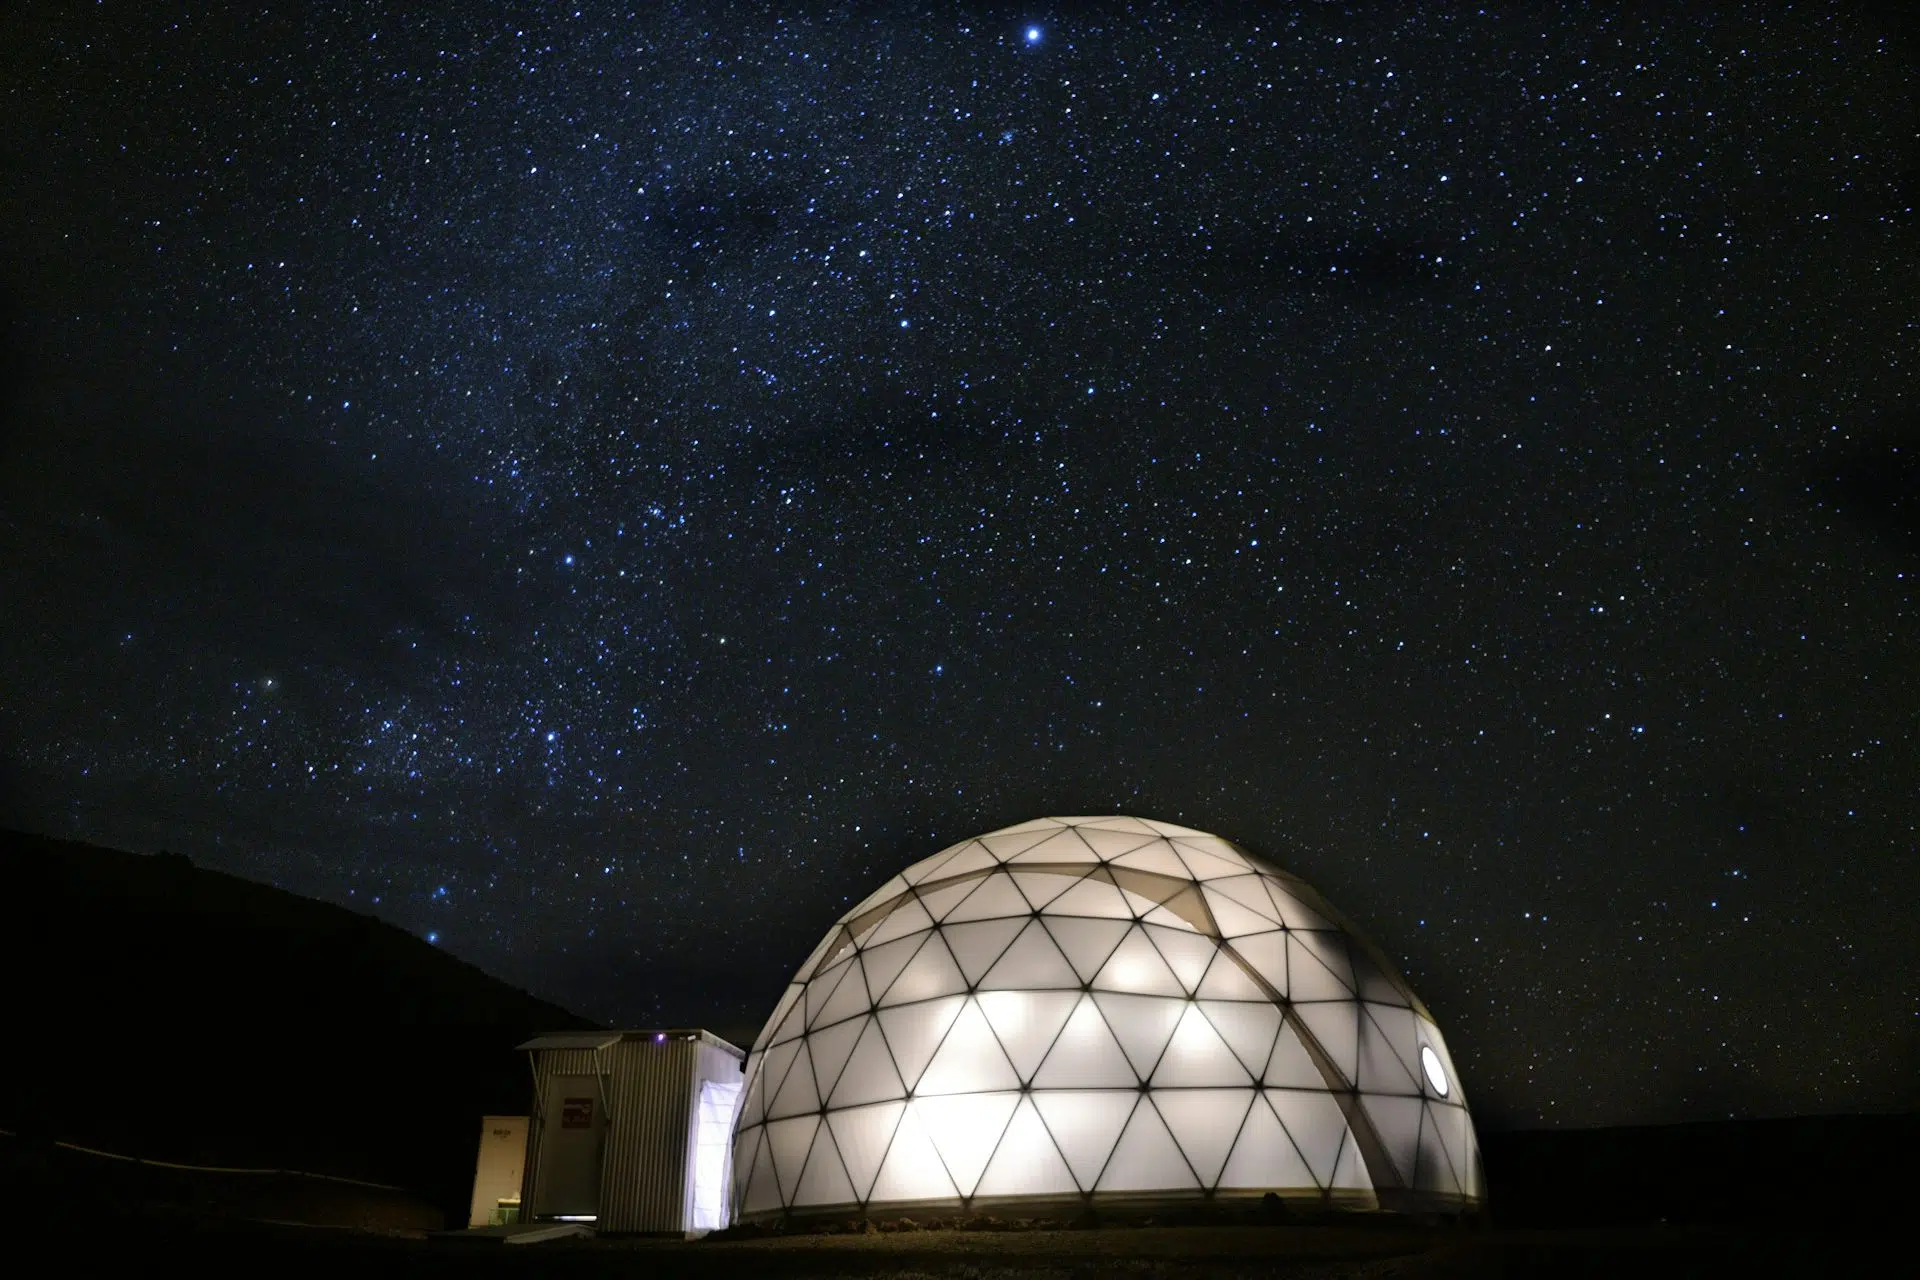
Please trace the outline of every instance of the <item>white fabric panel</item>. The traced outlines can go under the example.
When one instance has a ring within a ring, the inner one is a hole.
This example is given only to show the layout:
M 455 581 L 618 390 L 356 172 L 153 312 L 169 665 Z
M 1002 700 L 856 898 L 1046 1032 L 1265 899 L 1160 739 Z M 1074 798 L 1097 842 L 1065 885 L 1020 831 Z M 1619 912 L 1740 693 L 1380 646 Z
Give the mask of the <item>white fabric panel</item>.
M 742 1198 L 743 1211 L 754 1212 L 778 1208 L 782 1202 L 781 1191 L 773 1165 L 770 1145 L 765 1139 L 764 1131 L 756 1131 L 754 1138 L 756 1146 Z
M 858 960 L 849 963 L 847 976 L 838 985 L 813 1022 L 812 1029 L 817 1030 L 870 1010 L 873 1003 L 864 979 L 864 972 Z
M 877 1202 L 955 1197 L 957 1193 L 920 1117 L 918 1104 L 910 1104 L 905 1107 L 870 1195 L 870 1200 Z
M 793 1068 L 781 1079 L 780 1088 L 769 1093 L 765 1112 L 774 1120 L 786 1115 L 796 1115 L 820 1109 L 820 1094 L 814 1093 L 814 1069 L 806 1051 L 806 1040 L 800 1040 L 795 1047 L 799 1052 L 793 1060 Z
M 1315 1089 L 1328 1087 L 1324 1077 L 1301 1042 L 1294 1028 L 1290 1026 L 1283 1026 L 1262 1079 L 1263 1083 L 1271 1087 Z
M 1411 1010 L 1378 1005 L 1362 1004 L 1359 1087 L 1365 1091 L 1423 1093 L 1417 1059 L 1415 1020 Z
M 853 1203 L 856 1197 L 829 1130 L 823 1127 L 816 1133 L 812 1148 L 792 1201 L 796 1205 L 836 1205 Z
M 977 888 L 981 882 L 980 878 L 966 878 L 946 882 L 918 891 L 921 903 L 932 919 L 941 920 Z
M 870 947 L 929 928 L 934 922 L 918 898 L 908 898 L 897 905 L 884 921 L 864 939 L 864 945 Z
M 978 1092 L 984 1090 L 1018 1089 L 1020 1082 L 978 1004 L 970 999 L 964 1003 L 958 1016 L 915 1088 L 916 1096 Z
M 1112 860 L 1115 867 L 1128 867 L 1169 876 L 1183 880 L 1191 879 L 1190 869 L 1175 854 L 1171 846 L 1163 840 L 1155 840 L 1124 854 L 1115 856 Z
M 1089 997 L 1082 996 L 1031 1082 L 1036 1088 L 1059 1089 L 1077 1089 L 1137 1086 L 1138 1079 L 1102 1013 Z
M 978 842 L 1002 862 L 1048 839 L 1053 838 L 1054 831 L 1031 831 L 1012 833 L 995 833 L 980 837 Z
M 1111 884 L 1101 880 L 1082 879 L 1053 901 L 1048 908 L 1049 916 L 1083 916 L 1132 920 L 1134 914 L 1120 891 Z
M 1096 826 L 1101 828 L 1158 837 L 1163 834 L 1145 820 L 1125 815 L 1104 815 L 1075 822 L 1076 827 Z
M 1141 819 L 1149 828 L 1164 836 L 1204 836 L 1208 834 L 1195 829 L 1156 819 Z
M 796 1059 L 802 1044 L 798 1039 L 776 1045 L 767 1052 L 761 1076 L 761 1088 L 764 1104 L 769 1105 L 783 1084 Z
M 1294 930 L 1289 933 L 1290 941 L 1317 960 L 1343 988 L 1343 994 L 1351 995 L 1356 988 L 1345 937 L 1337 933 L 1302 931 Z M 1299 951 L 1290 956 L 1290 963 L 1297 959 Z
M 1288 998 L 1295 1002 L 1340 1000 L 1352 1001 L 1352 993 L 1319 958 L 1315 950 L 1305 945 L 1300 939 L 1311 935 L 1289 934 L 1287 947 L 1289 985 L 1287 989 Z
M 1172 909 L 1170 903 L 1164 903 L 1143 912 L 1140 917 L 1141 921 L 1178 931 L 1189 933 L 1197 933 L 1195 926 L 1183 916 Z
M 863 1200 L 867 1197 L 905 1105 L 897 1100 L 854 1109 L 830 1112 L 826 1119 L 834 1136 L 857 1200 Z
M 1035 909 L 1043 908 L 1073 886 L 1079 877 L 1075 874 L 1049 871 L 1041 872 L 1018 870 L 1016 865 L 1005 873 L 1029 904 Z
M 1031 919 L 979 985 L 989 989 L 1022 989 L 1077 988 L 1080 984 L 1079 979 L 1040 921 Z
M 1029 917 L 1033 910 L 1010 878 L 1005 873 L 995 873 L 982 879 L 971 894 L 945 916 L 943 923 L 948 924 L 994 918 Z
M 797 1059 L 769 1105 L 768 1114 L 771 1118 L 787 1117 L 819 1110 L 821 1104 L 815 1085 L 815 1079 L 811 1066 L 808 1041 L 802 1040 L 799 1045 Z
M 850 958 L 829 969 L 808 983 L 806 990 L 806 1026 L 811 1027 L 819 1023 L 822 1010 L 847 974 L 854 971 L 855 967 Z
M 1160 908 L 1167 895 L 1163 894 L 1155 896 L 1141 893 L 1123 886 L 1120 891 L 1123 901 L 1129 912 L 1136 919 L 1143 918 Z M 1166 923 L 1165 916 L 1161 922 Z
M 1148 1079 L 1188 1005 L 1184 1000 L 1097 991 L 1092 997 L 1140 1079 Z
M 1175 841 L 1174 848 L 1181 860 L 1190 868 L 1193 878 L 1202 881 L 1233 876 L 1246 873 L 1245 867 L 1186 841 Z
M 1277 1190 L 1313 1188 L 1320 1185 L 1264 1098 L 1255 1100 L 1217 1183 L 1220 1188 L 1259 1188 Z
M 859 1037 L 869 1024 L 869 1019 L 861 1018 L 849 1020 L 816 1032 L 809 1036 L 808 1045 L 820 1097 L 830 1098 L 835 1085 Z
M 1394 1166 L 1406 1185 L 1415 1186 L 1417 1148 L 1424 1103 L 1420 1098 L 1362 1094 L 1361 1103 Z
M 1049 816 L 1023 822 L 998 829 L 997 834 L 1013 834 L 1027 832 L 1050 832 L 1066 825 L 1074 824 L 1076 819 L 1054 816 Z
M 1126 935 L 1093 981 L 1095 989 L 1146 995 L 1184 996 L 1187 991 L 1143 932 L 1136 928 Z
M 981 991 L 975 998 L 1021 1079 L 1030 1080 L 1082 997 L 1077 991 L 1009 991 Z
M 1020 931 L 1031 922 L 1027 917 L 944 924 L 940 930 L 969 985 L 977 984 L 988 972 Z
M 857 904 L 840 918 L 842 923 L 852 920 L 866 911 L 899 895 L 909 887 L 907 881 L 901 876 L 897 875 L 890 878 L 881 886 Z
M 868 1019 L 845 1066 L 841 1071 L 828 1102 L 832 1107 L 844 1107 L 902 1097 L 906 1087 L 895 1070 L 894 1059 L 877 1023 Z
M 1023 851 L 1008 860 L 1011 864 L 1030 863 L 1097 863 L 1099 859 L 1085 840 L 1074 830 L 1066 829 Z
M 1350 1134 L 1342 1147 L 1338 1163 L 1332 1178 L 1332 1185 L 1335 1189 L 1364 1191 L 1373 1189 L 1374 1181 L 1357 1143 Z
M 1149 1097 L 1202 1186 L 1211 1187 L 1216 1182 L 1250 1106 L 1258 1101 L 1252 1088 L 1240 1089 L 1172 1089 L 1155 1091 Z
M 1234 938 L 1228 945 L 1283 997 L 1292 998 L 1287 967 L 1287 934 L 1277 931 Z
M 936 933 L 928 939 L 877 1003 L 884 1007 L 964 992 L 968 984 L 940 936 Z
M 1269 922 L 1264 928 L 1271 929 L 1280 927 L 1283 922 L 1268 893 L 1263 878 L 1256 874 L 1245 874 L 1209 882 L 1204 887 L 1211 901 L 1216 898 L 1226 898 Z
M 916 1099 L 912 1106 L 918 1110 L 933 1144 L 961 1196 L 971 1196 L 1022 1095 L 1017 1092 L 977 1093 Z
M 1290 929 L 1313 930 L 1331 930 L 1336 927 L 1318 913 L 1307 906 L 1277 880 L 1268 879 L 1267 887 L 1283 923 Z
M 1354 1081 L 1357 1075 L 1359 1010 L 1357 1003 L 1350 1000 L 1330 1003 L 1295 1003 L 1292 1007 L 1294 1014 L 1325 1050 L 1343 1079 L 1348 1082 Z
M 1450 1164 L 1460 1182 L 1463 1194 L 1480 1197 L 1483 1193 L 1480 1176 L 1480 1164 L 1477 1145 L 1470 1116 L 1464 1107 L 1434 1103 L 1429 1109 Z
M 1202 834 L 1178 839 L 1177 843 L 1206 852 L 1224 861 L 1233 867 L 1236 874 L 1252 870 L 1252 864 L 1248 862 L 1243 852 L 1230 842 L 1210 834 Z
M 1401 986 L 1389 978 L 1368 955 L 1365 948 L 1353 942 L 1349 947 L 1356 989 L 1361 998 L 1377 1003 L 1405 1008 L 1410 1007 L 1407 997 Z
M 1194 1189 L 1198 1184 L 1184 1157 L 1168 1132 L 1157 1110 L 1143 1099 L 1133 1114 L 1096 1186 L 1098 1191 Z
M 1253 1077 L 1235 1056 L 1199 1008 L 1186 1003 L 1185 1010 L 1152 1075 L 1151 1083 L 1156 1087 L 1178 1088 L 1212 1086 L 1253 1086 Z
M 1261 1077 L 1271 1056 L 1282 1019 L 1279 1007 L 1270 1003 L 1226 1002 L 1202 1000 L 1197 1005 L 1254 1080 Z
M 885 1042 L 908 1090 L 914 1087 L 965 1003 L 965 996 L 955 995 L 921 1003 L 881 1009 L 878 1014 L 879 1026 L 885 1034 Z
M 815 970 L 822 966 L 826 958 L 837 946 L 842 936 L 837 927 L 828 932 L 815 947 L 806 960 L 794 974 L 793 981 L 802 982 L 811 977 Z
M 1103 860 L 1111 860 L 1149 844 L 1157 843 L 1157 839 L 1134 833 L 1119 832 L 1103 827 L 1080 827 L 1077 832 Z
M 754 1044 L 753 1049 L 763 1049 L 779 1038 L 783 1038 L 781 1033 L 787 1031 L 786 1020 L 792 1009 L 803 1005 L 804 985 L 797 983 L 792 983 L 787 986 L 768 1021 Z
M 1000 861 L 977 841 L 972 841 L 940 870 L 942 879 L 984 869 L 997 868 Z
M 767 1142 L 770 1148 L 782 1202 L 791 1203 L 815 1133 L 819 1126 L 819 1119 L 816 1115 L 790 1119 L 773 1121 L 766 1126 Z
M 1044 925 L 1072 966 L 1081 982 L 1090 982 L 1132 926 L 1124 921 L 1047 916 Z
M 1212 999 L 1268 1002 L 1267 995 L 1226 952 L 1222 951 L 1214 959 L 1196 994 L 1197 998 Z
M 868 992 L 877 1000 L 883 997 L 900 972 L 930 936 L 922 934 L 903 938 L 863 952 L 859 958 L 866 980 Z
M 1459 1194 L 1459 1184 L 1434 1121 L 1432 1105 L 1428 1104 L 1423 1110 L 1416 1166 L 1416 1189 L 1451 1195 Z
M 928 880 L 939 878 L 942 868 L 972 842 L 968 840 L 957 843 L 911 866 L 901 873 L 901 877 L 907 884 L 916 886 Z
M 1029 1096 L 1066 1161 L 1080 1190 L 1090 1190 L 1106 1164 L 1139 1097 L 1137 1093 L 1115 1090 L 1091 1092 L 1036 1091 Z
M 1078 1192 L 1078 1186 L 1030 1098 L 1021 1098 L 974 1192 L 978 1196 L 1049 1195 L 1072 1195 Z
M 1020 896 L 1039 910 L 1078 883 L 1086 872 L 1079 866 L 1063 871 L 1021 871 L 1019 863 L 1006 868 L 1006 876 L 1020 892 Z
M 1210 912 L 1220 933 L 1229 938 L 1269 931 L 1276 928 L 1276 922 L 1247 908 L 1241 904 L 1214 892 L 1212 885 L 1203 886 Z
M 1208 966 L 1220 949 L 1213 940 L 1193 932 L 1187 927 L 1177 930 L 1147 924 L 1141 927 L 1171 969 L 1185 993 L 1192 994 L 1203 978 Z
M 1262 1093 L 1311 1170 L 1316 1184 L 1324 1187 L 1332 1185 L 1343 1141 L 1349 1141 L 1347 1122 L 1338 1102 L 1330 1093 L 1318 1090 L 1265 1089 Z
M 765 1115 L 764 1070 L 764 1055 L 750 1053 L 744 1078 L 744 1087 L 741 1100 L 738 1123 L 742 1130 L 763 1120 Z M 743 1163 L 740 1168 L 745 1171 L 747 1166 Z

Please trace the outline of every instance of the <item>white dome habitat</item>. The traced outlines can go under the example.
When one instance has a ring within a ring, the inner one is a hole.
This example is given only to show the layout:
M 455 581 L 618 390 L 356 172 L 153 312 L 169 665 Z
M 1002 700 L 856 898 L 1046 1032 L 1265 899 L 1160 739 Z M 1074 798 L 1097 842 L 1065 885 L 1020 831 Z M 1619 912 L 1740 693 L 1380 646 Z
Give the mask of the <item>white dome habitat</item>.
M 1478 1145 L 1451 1058 L 1430 1014 L 1388 962 L 1304 883 L 1228 842 L 1181 826 L 1129 817 L 1042 818 L 965 841 L 911 866 L 845 914 L 795 975 L 750 1053 L 734 1153 L 736 1219 L 754 1223 L 794 1216 L 1152 1202 L 1279 1196 L 1357 1208 L 1464 1210 L 1483 1198 Z

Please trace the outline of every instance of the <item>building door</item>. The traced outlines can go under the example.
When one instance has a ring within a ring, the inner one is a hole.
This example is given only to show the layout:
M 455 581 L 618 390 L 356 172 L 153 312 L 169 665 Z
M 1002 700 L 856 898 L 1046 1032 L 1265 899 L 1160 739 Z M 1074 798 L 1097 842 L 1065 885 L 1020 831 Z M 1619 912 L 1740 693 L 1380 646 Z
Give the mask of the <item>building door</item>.
M 541 1114 L 542 1126 L 534 1218 L 593 1218 L 598 1216 L 602 1145 L 607 1125 L 602 1081 L 595 1075 L 556 1075 L 548 1078 Z

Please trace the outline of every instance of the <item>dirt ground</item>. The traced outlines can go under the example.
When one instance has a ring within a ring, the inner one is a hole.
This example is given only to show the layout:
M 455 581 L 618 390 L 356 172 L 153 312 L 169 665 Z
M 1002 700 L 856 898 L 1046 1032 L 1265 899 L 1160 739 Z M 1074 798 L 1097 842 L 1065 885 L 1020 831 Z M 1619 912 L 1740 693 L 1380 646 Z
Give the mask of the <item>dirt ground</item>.
M 1152 1227 L 1013 1232 L 935 1231 L 692 1242 L 645 1240 L 583 1240 L 521 1245 L 174 1219 L 101 1223 L 91 1232 L 54 1228 L 55 1249 L 38 1248 L 28 1225 L 14 1234 L 16 1275 L 65 1275 L 132 1266 L 149 1273 L 155 1264 L 204 1273 L 257 1273 L 281 1280 L 308 1275 L 350 1280 L 395 1274 L 417 1280 L 440 1277 L 635 1277 L 700 1280 L 740 1277 L 861 1277 L 873 1280 L 1035 1280 L 1091 1280 L 1095 1277 L 1301 1277 L 1310 1280 L 1477 1277 L 1700 1276 L 1859 1271 L 1894 1248 L 1894 1231 L 1861 1229 L 1654 1226 L 1628 1229 L 1510 1230 L 1380 1226 Z

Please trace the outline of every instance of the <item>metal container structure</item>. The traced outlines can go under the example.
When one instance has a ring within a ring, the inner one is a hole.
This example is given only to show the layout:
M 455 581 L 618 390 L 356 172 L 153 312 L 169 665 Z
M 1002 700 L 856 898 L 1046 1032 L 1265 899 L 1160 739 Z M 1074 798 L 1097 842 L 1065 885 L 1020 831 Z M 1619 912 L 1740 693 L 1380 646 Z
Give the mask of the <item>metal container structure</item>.
M 534 1087 L 521 1198 L 522 1221 L 588 1221 L 600 1233 L 698 1236 L 730 1224 L 732 1127 L 743 1078 L 744 1051 L 703 1030 L 671 1029 L 560 1033 L 536 1037 L 519 1047 L 531 1054 Z

